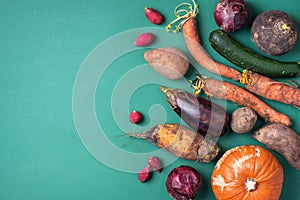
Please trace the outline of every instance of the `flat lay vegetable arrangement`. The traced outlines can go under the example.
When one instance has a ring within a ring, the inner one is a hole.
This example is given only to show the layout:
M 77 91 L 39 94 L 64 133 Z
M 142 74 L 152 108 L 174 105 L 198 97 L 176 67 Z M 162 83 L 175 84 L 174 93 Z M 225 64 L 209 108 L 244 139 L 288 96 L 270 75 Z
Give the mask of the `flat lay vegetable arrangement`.
M 215 51 L 228 60 L 231 64 L 224 64 L 218 61 L 221 57 L 212 58 L 201 43 L 198 29 L 206 24 L 197 24 L 198 10 L 201 1 L 192 0 L 183 3 L 175 7 L 175 20 L 165 19 L 158 9 L 145 7 L 145 18 L 155 25 L 166 24 L 166 30 L 172 34 L 182 31 L 184 40 L 189 52 L 169 46 L 149 50 L 154 38 L 159 40 L 159 36 L 149 33 L 142 33 L 136 38 L 132 38 L 134 45 L 145 48 L 144 59 L 157 73 L 157 75 L 173 81 L 184 78 L 191 64 L 189 60 L 194 59 L 200 66 L 211 73 L 221 76 L 221 81 L 195 71 L 193 79 L 187 80 L 191 86 L 190 91 L 185 91 L 178 88 L 171 88 L 162 85 L 158 90 L 165 98 L 170 107 L 165 109 L 172 109 L 187 125 L 172 123 L 158 124 L 152 128 L 139 133 L 129 132 L 124 134 L 129 137 L 143 139 L 161 148 L 182 159 L 206 163 L 215 162 L 215 167 L 212 172 L 210 181 L 202 179 L 201 174 L 191 166 L 179 166 L 170 172 L 162 184 L 173 199 L 194 199 L 205 181 L 213 191 L 215 198 L 224 200 L 229 199 L 280 199 L 282 188 L 284 184 L 284 172 L 281 162 L 287 162 L 296 170 L 300 171 L 300 136 L 292 128 L 293 122 L 298 119 L 293 118 L 271 106 L 265 100 L 274 101 L 300 109 L 300 90 L 297 84 L 292 82 L 292 78 L 298 76 L 300 72 L 300 64 L 295 61 L 280 61 L 270 55 L 275 55 L 265 50 L 258 51 L 252 50 L 234 39 L 234 33 L 242 29 L 250 31 L 252 23 L 249 17 L 251 10 L 246 1 L 240 0 L 222 0 L 213 8 L 215 23 L 221 29 L 209 30 L 210 34 L 207 40 Z M 253 42 L 261 49 L 261 40 L 273 42 L 281 40 L 276 46 L 276 50 L 283 50 L 278 55 L 286 54 L 294 47 L 297 37 L 297 28 L 286 12 L 283 17 L 273 10 L 267 14 L 268 20 L 274 20 L 273 26 L 279 28 L 276 32 L 283 30 L 282 34 L 268 34 L 268 39 L 258 33 L 258 29 L 264 26 L 265 20 L 255 21 L 255 25 L 252 29 Z M 237 138 L 241 134 L 250 134 L 262 145 L 251 145 L 237 146 L 231 149 L 223 149 L 217 142 L 230 129 Z M 162 166 L 158 157 L 152 157 L 145 168 L 138 173 L 138 180 L 143 183 L 150 179 L 151 170 L 161 172 Z M 234 103 L 237 108 L 234 112 L 230 112 L 217 103 L 213 103 L 210 99 L 219 99 Z M 137 125 L 142 117 L 141 113 L 135 118 L 136 113 L 129 113 L 129 121 Z M 281 36 L 287 32 L 291 34 L 292 39 L 283 41 Z M 275 155 L 279 154 L 283 158 L 278 160 Z M 259 124 L 255 123 L 260 119 L 264 122 Z M 187 52 L 193 57 L 188 58 Z M 269 38 L 273 36 L 278 38 Z

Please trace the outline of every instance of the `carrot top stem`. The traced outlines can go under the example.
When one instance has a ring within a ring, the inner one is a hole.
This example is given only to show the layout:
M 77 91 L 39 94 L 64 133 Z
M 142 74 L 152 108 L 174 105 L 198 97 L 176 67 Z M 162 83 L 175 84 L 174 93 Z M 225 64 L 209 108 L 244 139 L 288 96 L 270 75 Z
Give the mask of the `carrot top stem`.
M 166 26 L 166 31 L 169 32 L 172 28 L 174 33 L 179 32 L 184 23 L 192 17 L 194 17 L 197 15 L 198 11 L 198 4 L 196 4 L 195 0 L 192 0 L 193 4 L 184 2 L 176 6 L 176 7 L 174 10 L 174 14 L 176 17 L 176 19 L 175 19 Z M 173 29 L 173 24 L 175 27 L 175 29 Z
M 249 85 L 253 83 L 252 72 L 252 71 L 245 69 L 244 69 L 241 75 L 240 82 L 241 83 L 245 85 Z
M 253 84 L 254 81 L 252 76 L 253 74 L 253 72 L 249 70 L 245 69 L 244 69 L 241 75 L 240 82 L 241 83 L 245 85 L 249 85 Z M 282 83 L 289 86 L 298 88 L 299 86 L 296 82 L 290 81 L 289 82 L 291 83 Z
M 205 81 L 207 78 L 208 77 L 198 74 L 196 74 L 196 79 L 194 80 L 189 80 L 190 84 L 191 82 L 191 87 L 193 88 L 194 92 L 195 95 L 199 95 L 202 90 L 205 86 Z

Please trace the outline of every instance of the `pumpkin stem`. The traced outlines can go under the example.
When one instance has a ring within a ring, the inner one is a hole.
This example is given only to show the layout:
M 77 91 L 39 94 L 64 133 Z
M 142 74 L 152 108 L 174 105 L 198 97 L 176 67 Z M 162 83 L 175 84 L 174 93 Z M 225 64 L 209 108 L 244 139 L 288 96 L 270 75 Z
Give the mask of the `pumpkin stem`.
M 245 183 L 245 188 L 249 191 L 251 192 L 256 190 L 257 186 L 257 183 L 255 179 L 253 178 L 247 178 L 246 182 Z

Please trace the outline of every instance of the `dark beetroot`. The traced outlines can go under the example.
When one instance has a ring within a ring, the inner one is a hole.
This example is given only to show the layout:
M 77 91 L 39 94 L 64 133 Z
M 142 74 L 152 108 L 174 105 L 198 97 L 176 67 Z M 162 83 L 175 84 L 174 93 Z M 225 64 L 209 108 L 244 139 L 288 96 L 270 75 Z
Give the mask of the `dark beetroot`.
M 195 197 L 199 190 L 202 184 L 202 179 L 198 172 L 193 168 L 189 166 L 188 166 L 183 165 L 173 169 L 169 174 L 167 178 L 166 184 L 167 190 L 169 194 L 173 199 L 178 200 L 191 200 Z
M 216 23 L 223 31 L 228 32 L 233 32 L 238 30 L 242 28 L 248 23 L 249 19 L 249 10 L 247 5 L 244 0 L 221 0 L 216 6 L 214 12 L 214 18 Z
M 289 51 L 295 46 L 297 38 L 297 29 L 296 24 L 291 17 L 287 14 L 281 11 L 277 10 L 269 10 L 258 15 L 255 19 L 252 25 L 251 29 L 252 39 L 259 49 L 268 55 L 277 56 L 283 55 Z

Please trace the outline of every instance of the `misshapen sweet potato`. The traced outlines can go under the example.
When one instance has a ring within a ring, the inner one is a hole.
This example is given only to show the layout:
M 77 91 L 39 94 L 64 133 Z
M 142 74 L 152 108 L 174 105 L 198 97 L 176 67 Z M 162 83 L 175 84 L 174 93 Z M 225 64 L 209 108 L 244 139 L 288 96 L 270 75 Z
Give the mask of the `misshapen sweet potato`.
M 188 70 L 189 66 L 190 63 L 188 58 L 185 53 L 180 50 L 176 48 L 170 47 L 164 47 L 166 48 L 161 48 L 149 50 L 144 53 L 144 58 L 153 68 L 155 70 L 160 74 L 165 77 L 172 80 L 179 79 L 185 75 Z
M 284 125 L 278 123 L 274 123 L 263 127 L 253 133 L 253 137 L 270 148 L 271 149 L 279 153 L 284 156 L 289 163 L 297 170 L 300 171 L 300 138 L 298 134 L 296 133 L 290 128 Z

